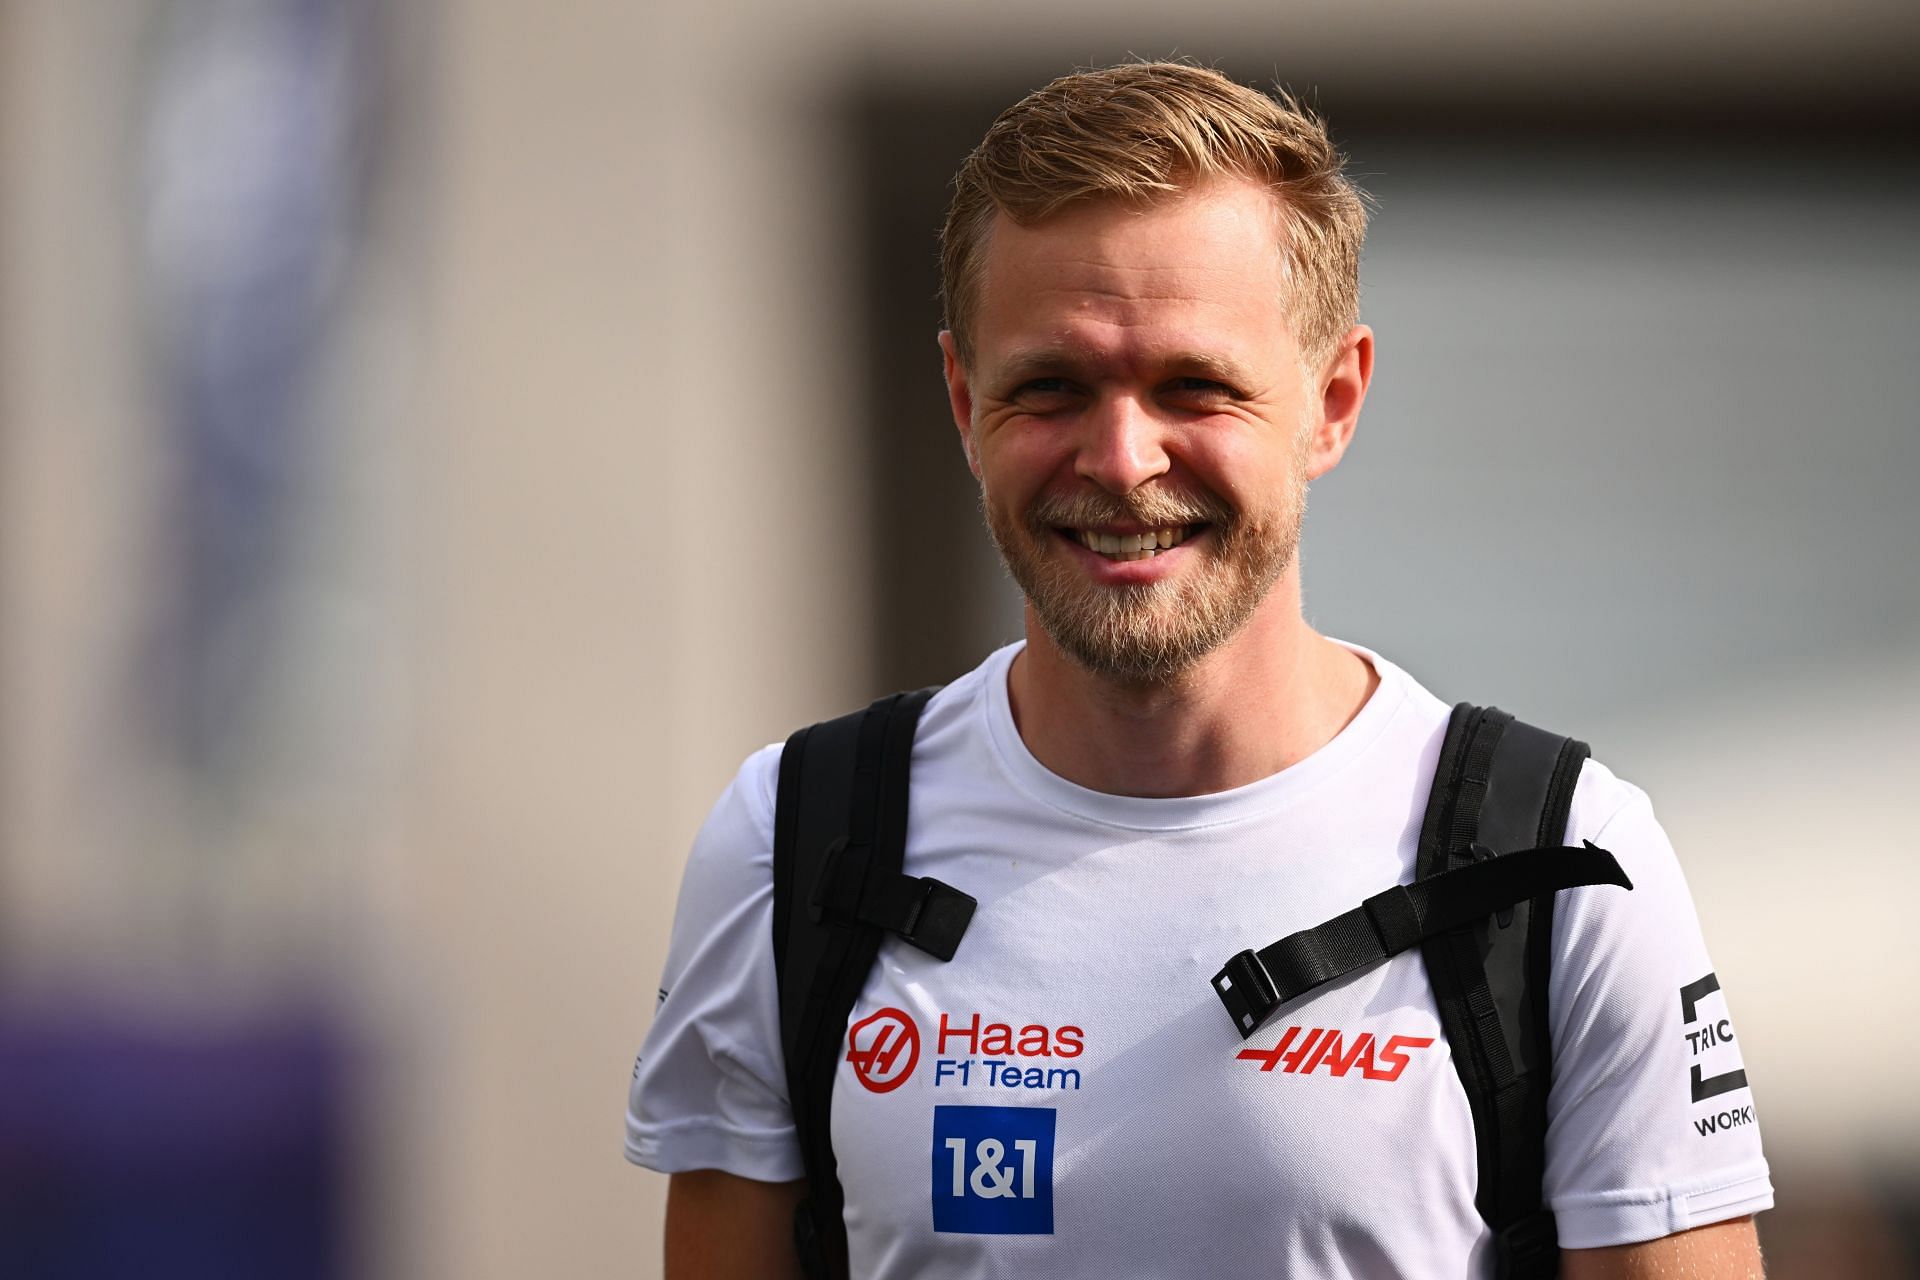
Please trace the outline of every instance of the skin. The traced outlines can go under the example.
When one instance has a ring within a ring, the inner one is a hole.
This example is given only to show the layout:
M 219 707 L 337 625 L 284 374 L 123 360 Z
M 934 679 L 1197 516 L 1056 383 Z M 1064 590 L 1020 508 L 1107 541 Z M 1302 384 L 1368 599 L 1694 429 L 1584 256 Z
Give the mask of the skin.
M 803 1280 L 793 1241 L 793 1214 L 805 1191 L 805 1182 L 765 1183 L 714 1170 L 698 1170 L 670 1175 L 665 1224 L 665 1276 L 670 1280 Z
M 1763 1280 L 1764 1271 L 1753 1218 L 1746 1217 L 1695 1229 L 1649 1242 L 1596 1249 L 1562 1251 L 1562 1280 Z
M 1028 528 L 1035 504 L 1090 496 L 1103 501 L 1156 493 L 1216 499 L 1262 528 L 1267 550 L 1288 552 L 1305 484 L 1337 466 L 1351 440 L 1373 371 L 1373 333 L 1356 325 L 1317 360 L 1304 359 L 1289 321 L 1280 213 L 1268 191 L 1247 181 L 1222 180 L 1145 208 L 1084 204 L 1028 228 L 1001 217 L 990 240 L 970 363 L 962 361 L 951 333 L 939 336 L 952 414 L 1001 547 L 1071 596 L 1143 587 L 1141 624 L 1149 631 L 1182 625 L 1180 599 L 1232 597 L 1236 566 L 1208 530 L 1149 560 L 1110 563 L 1061 532 Z M 1055 641 L 1028 600 L 1025 647 L 1008 674 L 1015 721 L 1030 751 L 1054 773 L 1110 795 L 1179 796 L 1220 792 L 1276 773 L 1323 747 L 1359 712 L 1378 681 L 1368 663 L 1314 632 L 1302 618 L 1298 558 L 1290 553 L 1233 634 L 1174 674 L 1148 681 L 1092 670 Z M 796 1276 L 789 1226 L 802 1184 L 764 1184 L 708 1170 L 672 1177 L 666 1227 L 669 1278 Z M 1566 1280 L 1741 1280 L 1762 1274 L 1751 1218 L 1638 1244 L 1563 1253 Z M 1138 532 L 1125 520 L 1106 519 L 1100 532 Z M 1247 705 L 1285 709 L 1283 714 L 1244 715 Z
M 971 368 L 960 360 L 951 333 L 940 336 L 952 414 L 988 505 L 1018 514 L 1038 497 L 1094 488 L 1116 496 L 1155 487 L 1216 495 L 1238 509 L 1266 508 L 1338 464 L 1352 436 L 1372 371 L 1372 331 L 1356 325 L 1310 375 L 1288 321 L 1279 209 L 1264 188 L 1231 180 L 1140 210 L 1109 204 L 1077 206 L 1038 226 L 1021 227 L 1002 217 L 989 244 Z M 1148 684 L 1119 683 L 1091 672 L 1065 654 L 1027 606 L 1025 649 L 1013 664 L 1008 683 L 1018 728 L 1037 759 L 1064 778 L 1113 795 L 1174 796 L 1220 792 L 1276 773 L 1324 746 L 1358 711 L 1378 681 L 1366 662 L 1315 633 L 1301 617 L 1298 558 L 1292 558 L 1238 633 L 1175 678 Z M 1209 534 L 1148 561 L 1113 566 L 1062 536 L 1041 552 L 1094 582 L 1203 576 L 1220 572 Z M 1286 709 L 1278 716 L 1245 716 L 1249 704 Z

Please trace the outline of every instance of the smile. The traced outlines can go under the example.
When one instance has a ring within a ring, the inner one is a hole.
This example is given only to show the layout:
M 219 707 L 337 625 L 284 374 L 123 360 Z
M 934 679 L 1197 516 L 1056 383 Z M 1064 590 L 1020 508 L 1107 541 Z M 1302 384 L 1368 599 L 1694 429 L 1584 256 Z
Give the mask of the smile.
M 1147 559 L 1178 545 L 1202 526 L 1184 526 L 1122 534 L 1076 529 L 1061 529 L 1063 534 L 1079 542 L 1089 550 L 1109 559 L 1120 562 Z

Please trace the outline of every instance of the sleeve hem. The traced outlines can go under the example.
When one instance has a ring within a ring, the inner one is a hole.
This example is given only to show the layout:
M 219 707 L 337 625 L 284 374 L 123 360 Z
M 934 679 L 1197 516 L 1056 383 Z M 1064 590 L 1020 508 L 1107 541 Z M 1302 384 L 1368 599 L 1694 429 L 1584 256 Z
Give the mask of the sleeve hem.
M 1702 1226 L 1747 1216 L 1773 1206 L 1773 1190 L 1765 1161 L 1732 1171 L 1729 1179 L 1690 1189 L 1633 1191 L 1560 1199 L 1553 1203 L 1560 1243 L 1562 1248 L 1593 1248 L 1644 1242 Z
M 806 1176 L 791 1130 L 753 1133 L 704 1122 L 629 1132 L 624 1151 L 629 1162 L 667 1174 L 712 1168 L 757 1181 L 786 1182 Z

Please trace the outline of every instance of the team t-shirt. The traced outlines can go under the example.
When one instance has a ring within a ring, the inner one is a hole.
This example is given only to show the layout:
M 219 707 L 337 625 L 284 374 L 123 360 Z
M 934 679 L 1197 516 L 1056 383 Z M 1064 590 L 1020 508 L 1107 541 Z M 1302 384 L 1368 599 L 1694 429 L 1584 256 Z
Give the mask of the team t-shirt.
M 1230 1275 L 1381 1277 L 1490 1274 L 1491 1236 L 1474 1203 L 1477 1175 L 1473 1123 L 1417 950 L 1360 971 L 1288 1005 L 1243 1043 L 1209 984 L 1228 956 L 1323 921 L 1413 874 L 1417 839 L 1449 709 L 1389 662 L 1360 649 L 1381 679 L 1362 711 L 1322 749 L 1286 770 L 1230 792 L 1166 800 L 1091 792 L 1046 770 L 1023 745 L 1008 707 L 1009 646 L 932 698 L 914 744 L 906 871 L 961 887 L 980 903 L 956 957 L 946 964 L 888 936 L 852 1015 L 833 1094 L 832 1117 L 853 1276 L 891 1278 Z M 1566 839 L 1611 849 L 1635 886 L 1564 890 L 1555 911 L 1549 1013 L 1554 1050 L 1545 1192 L 1565 1248 L 1641 1241 L 1768 1208 L 1773 1196 L 1735 1033 L 1676 858 L 1643 793 L 1590 760 L 1575 790 Z M 634 1071 L 627 1125 L 628 1158 L 664 1173 L 709 1168 L 770 1182 L 803 1177 L 783 1072 L 771 936 L 772 827 L 779 747 L 750 757 L 697 837 L 684 880 L 657 1011 Z

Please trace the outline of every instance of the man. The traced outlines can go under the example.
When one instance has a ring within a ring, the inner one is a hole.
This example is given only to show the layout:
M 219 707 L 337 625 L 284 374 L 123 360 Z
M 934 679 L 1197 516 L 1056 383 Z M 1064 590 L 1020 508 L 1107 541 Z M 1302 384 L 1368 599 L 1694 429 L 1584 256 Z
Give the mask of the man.
M 1306 484 L 1340 462 L 1372 377 L 1373 335 L 1355 320 L 1363 208 L 1317 120 L 1194 66 L 1129 65 L 1057 80 L 1004 113 L 962 169 L 944 237 L 945 383 L 992 536 L 1026 598 L 1026 637 L 934 696 L 914 738 L 906 870 L 966 889 L 980 906 L 951 963 L 889 941 L 857 1001 L 833 1091 L 833 1133 L 853 1276 L 1423 1276 L 1491 1274 L 1491 1233 L 1475 1208 L 1475 1129 L 1419 954 L 1401 954 L 1318 991 L 1242 1048 L 1207 985 L 1227 955 L 1332 917 L 1386 886 L 1406 882 L 1449 710 L 1382 656 L 1319 636 L 1302 620 L 1297 549 Z M 1570 1277 L 1758 1275 L 1752 1213 L 1772 1203 L 1767 1169 L 1751 1124 L 1696 1124 L 1746 1094 L 1694 1101 L 1689 1072 L 1735 1081 L 1738 1051 L 1725 1035 L 1688 1040 L 1675 992 L 1720 1002 L 1685 886 L 1644 795 L 1591 762 L 1575 786 L 1565 840 L 1612 850 L 1634 885 L 1567 890 L 1557 900 L 1549 1001 L 1554 1060 L 1544 1188 Z M 784 1074 L 769 933 L 776 747 L 750 758 L 699 836 L 686 875 L 660 1006 L 634 1077 L 628 1152 L 669 1174 L 669 1276 L 796 1275 L 788 1222 L 803 1189 Z

